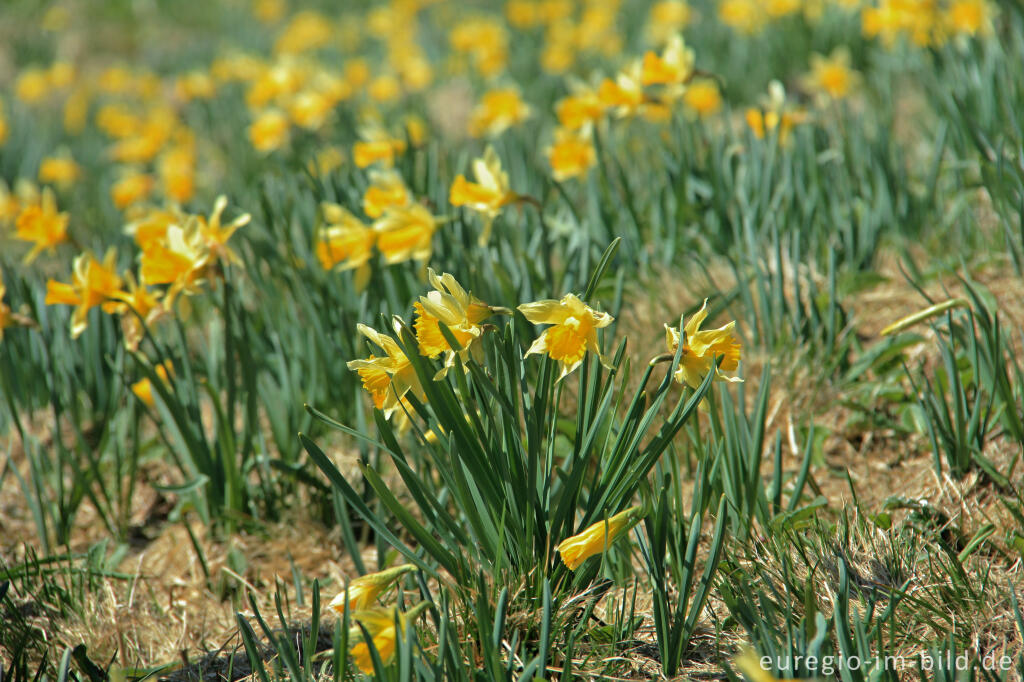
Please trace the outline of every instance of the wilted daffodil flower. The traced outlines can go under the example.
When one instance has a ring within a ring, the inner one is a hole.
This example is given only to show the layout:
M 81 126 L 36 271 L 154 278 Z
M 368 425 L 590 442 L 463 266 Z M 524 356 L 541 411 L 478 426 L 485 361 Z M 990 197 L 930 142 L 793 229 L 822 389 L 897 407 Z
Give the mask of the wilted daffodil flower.
M 597 522 L 578 534 L 563 540 L 556 548 L 566 566 L 571 570 L 575 571 L 586 559 L 603 552 L 619 537 L 629 530 L 642 519 L 642 506 L 633 506 L 605 520 Z
M 51 279 L 47 281 L 46 305 L 59 304 L 72 305 L 76 307 L 71 319 L 71 336 L 76 339 L 87 328 L 87 314 L 93 307 L 101 305 L 104 311 L 110 313 L 116 312 L 118 304 L 112 297 L 120 291 L 121 279 L 116 272 L 116 251 L 112 249 L 107 252 L 102 262 L 96 260 L 92 253 L 86 252 L 77 257 L 73 264 L 72 283 L 63 283 Z
M 328 606 L 340 615 L 347 611 L 361 611 L 371 608 L 378 597 L 404 575 L 416 569 L 413 564 L 404 564 L 399 566 L 362 576 L 351 581 L 347 585 L 347 589 L 341 592 L 332 599 Z
M 445 273 L 440 277 L 430 268 L 427 275 L 434 289 L 413 304 L 417 318 L 414 325 L 420 352 L 424 356 L 435 358 L 442 354 L 446 354 L 445 366 L 438 372 L 437 378 L 443 377 L 454 362 L 455 353 L 439 328 L 439 322 L 444 323 L 461 347 L 460 356 L 464 361 L 473 346 L 473 342 L 481 336 L 483 329 L 479 322 L 492 314 L 491 308 L 465 290 L 451 274 Z
M 493 220 L 504 206 L 516 200 L 518 196 L 510 190 L 508 175 L 503 169 L 499 158 L 493 147 L 488 146 L 483 156 L 473 161 L 473 171 L 476 182 L 470 182 L 460 173 L 451 186 L 449 201 L 454 206 L 464 206 L 482 214 L 485 218 L 485 225 L 479 237 L 479 244 L 484 245 L 489 239 Z
M 585 304 L 575 294 L 567 294 L 560 300 L 546 300 L 523 304 L 518 307 L 527 320 L 535 324 L 552 324 L 535 340 L 525 355 L 544 353 L 562 365 L 560 379 L 575 370 L 582 362 L 588 349 L 597 354 L 604 364 L 597 341 L 597 330 L 611 324 L 614 319 L 610 314 L 596 311 Z
M 400 405 L 401 400 L 411 389 L 419 398 L 426 400 L 415 369 L 396 341 L 387 335 L 382 334 L 363 324 L 359 324 L 356 329 L 384 352 L 385 356 L 379 357 L 372 354 L 368 358 L 349 361 L 346 366 L 358 373 L 365 389 L 370 395 L 376 408 L 382 410 L 387 419 Z M 395 325 L 396 335 L 400 329 L 399 322 L 396 318 Z
M 396 623 L 404 635 L 409 627 L 429 606 L 428 602 L 421 602 L 404 613 L 394 607 L 387 609 L 377 608 L 354 612 L 350 619 L 363 627 L 372 639 L 373 646 L 377 651 L 383 663 L 387 664 L 394 656 L 397 643 Z M 364 640 L 363 630 L 357 626 L 350 630 L 350 640 L 360 640 L 351 648 L 350 653 L 360 670 L 367 675 L 374 672 L 373 659 L 369 646 Z
M 685 323 L 684 330 L 683 347 L 675 378 L 679 383 L 685 383 L 694 388 L 699 387 L 707 373 L 714 368 L 716 377 L 731 382 L 741 382 L 740 378 L 726 375 L 722 373 L 736 371 L 741 355 L 741 344 L 735 333 L 735 320 L 715 330 L 700 331 L 700 327 L 707 316 L 707 299 L 702 308 Z M 667 351 L 674 356 L 679 346 L 680 340 L 679 330 L 665 324 Z M 717 356 L 724 356 L 721 366 L 715 366 Z

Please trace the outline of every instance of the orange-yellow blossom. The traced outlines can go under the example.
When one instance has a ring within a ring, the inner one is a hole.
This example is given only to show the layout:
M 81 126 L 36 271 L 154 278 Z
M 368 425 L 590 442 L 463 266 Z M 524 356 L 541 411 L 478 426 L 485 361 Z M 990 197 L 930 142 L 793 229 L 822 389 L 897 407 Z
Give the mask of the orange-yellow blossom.
M 611 324 L 614 319 L 610 314 L 596 311 L 585 304 L 576 295 L 569 293 L 560 300 L 545 300 L 520 305 L 518 309 L 527 320 L 535 324 L 551 325 L 535 340 L 525 355 L 545 354 L 562 365 L 560 380 L 580 366 L 588 350 L 597 354 L 598 358 L 604 363 L 597 340 L 597 330 Z
M 738 367 L 741 356 L 741 343 L 735 333 L 735 320 L 717 329 L 701 331 L 700 327 L 707 316 L 707 300 L 705 299 L 703 307 L 684 324 L 683 348 L 674 379 L 680 383 L 685 383 L 694 388 L 699 387 L 707 373 L 713 369 L 716 373 L 716 378 L 731 382 L 739 382 L 743 380 L 723 373 L 734 372 Z M 667 351 L 674 355 L 679 347 L 680 337 L 678 329 L 665 325 Z M 715 364 L 718 356 L 724 356 L 720 366 Z
M 605 552 L 614 541 L 623 534 L 627 532 L 642 519 L 643 508 L 639 506 L 633 506 L 605 520 L 600 521 L 590 526 L 578 534 L 563 540 L 556 548 L 563 562 L 570 570 L 575 571 L 587 559 L 598 554 Z

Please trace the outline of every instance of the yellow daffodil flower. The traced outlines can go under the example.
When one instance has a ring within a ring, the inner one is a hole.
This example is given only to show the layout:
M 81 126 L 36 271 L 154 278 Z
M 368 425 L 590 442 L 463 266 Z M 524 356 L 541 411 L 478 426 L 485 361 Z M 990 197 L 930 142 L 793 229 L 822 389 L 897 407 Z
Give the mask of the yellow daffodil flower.
M 328 607 L 340 615 L 347 611 L 361 611 L 369 609 L 373 606 L 378 597 L 404 575 L 415 570 L 415 566 L 411 564 L 404 564 L 389 569 L 365 575 L 348 582 L 347 589 L 339 593 L 329 602 Z
M 396 171 L 390 169 L 386 170 L 372 169 L 370 173 L 371 184 L 367 189 L 363 198 L 363 209 L 368 218 L 380 218 L 390 207 L 400 207 L 409 203 L 410 196 L 402 178 Z
M 347 365 L 349 369 L 356 371 L 361 378 L 364 388 L 370 395 L 376 408 L 381 410 L 387 419 L 399 407 L 400 401 L 411 389 L 421 400 L 425 398 L 419 379 L 411 362 L 393 338 L 382 334 L 363 324 L 358 324 L 357 330 L 385 353 L 384 357 L 378 357 L 371 354 L 368 358 L 349 361 Z M 396 335 L 401 327 L 396 319 L 395 324 Z
M 67 241 L 67 226 L 69 218 L 67 212 L 58 212 L 55 195 L 51 189 L 45 187 L 39 200 L 22 206 L 16 220 L 15 238 L 35 243 L 23 261 L 27 264 L 31 262 L 44 250 L 53 251 L 58 244 Z
M 151 408 L 155 405 L 152 384 L 148 377 L 144 377 L 130 386 L 133 393 L 142 403 Z M 154 370 L 157 375 L 165 385 L 169 385 L 169 378 L 174 375 L 173 365 L 169 361 L 155 366 Z
M 146 199 L 152 191 L 155 185 L 155 181 L 152 175 L 132 170 L 125 173 L 111 188 L 110 192 L 111 198 L 116 208 L 123 210 L 134 204 Z
M 404 613 L 394 607 L 387 609 L 377 608 L 354 612 L 350 619 L 363 627 L 372 639 L 373 646 L 377 651 L 383 663 L 388 664 L 394 656 L 397 644 L 397 635 L 396 624 L 404 635 L 412 623 L 425 611 L 429 604 L 423 601 Z M 374 670 L 373 659 L 369 646 L 363 639 L 363 629 L 356 627 L 350 631 L 350 641 L 357 641 L 350 649 L 350 654 L 361 671 L 366 674 L 373 674 Z
M 562 182 L 568 179 L 585 175 L 589 169 L 597 163 L 596 152 L 589 134 L 579 134 L 563 128 L 556 128 L 554 143 L 545 150 L 555 180 Z
M 507 129 L 525 121 L 531 116 L 532 110 L 521 98 L 519 91 L 513 88 L 505 88 L 488 91 L 484 94 L 479 103 L 472 113 L 469 125 L 471 135 L 478 137 L 484 136 L 497 137 Z
M 836 100 L 846 98 L 858 82 L 858 73 L 849 67 L 850 56 L 848 51 L 842 48 L 837 48 L 828 58 L 818 54 L 811 55 L 811 70 L 805 79 L 805 87 L 812 92 Z
M 643 58 L 641 79 L 642 85 L 682 86 L 692 77 L 695 61 L 695 56 L 693 50 L 687 47 L 681 35 L 677 34 L 671 38 L 661 55 L 648 51 Z
M 711 116 L 720 110 L 722 103 L 722 98 L 717 83 L 711 79 L 695 79 L 688 86 L 683 96 L 683 102 L 687 109 L 701 118 Z
M 54 184 L 66 188 L 75 182 L 81 175 L 81 167 L 67 154 L 57 156 L 47 157 L 40 162 L 38 177 L 40 183 Z
M 377 233 L 344 208 L 335 204 L 325 203 L 322 208 L 323 214 L 327 225 L 320 230 L 314 252 L 324 270 L 329 270 L 341 264 L 341 270 L 356 269 L 355 283 L 358 289 L 363 290 L 370 274 L 369 263 L 377 237 Z
M 374 224 L 373 228 L 377 235 L 377 247 L 383 255 L 386 262 L 390 264 L 411 260 L 428 261 L 432 252 L 432 237 L 440 223 L 437 217 L 433 216 L 426 208 L 419 204 L 410 204 L 405 206 L 389 208 Z
M 71 283 L 63 283 L 51 279 L 47 281 L 45 305 L 62 304 L 75 306 L 71 321 L 71 336 L 76 339 L 86 329 L 88 312 L 94 307 L 99 306 L 106 312 L 111 313 L 116 311 L 117 303 L 112 297 L 120 290 L 122 282 L 116 271 L 116 250 L 110 249 L 101 263 L 91 253 L 85 252 L 74 259 Z
M 213 209 L 208 218 L 201 216 L 193 217 L 197 222 L 197 232 L 209 254 L 209 261 L 220 260 L 240 266 L 242 265 L 241 258 L 227 245 L 228 241 L 238 229 L 248 224 L 251 219 L 251 215 L 247 213 L 241 214 L 229 223 L 221 225 L 221 216 L 227 205 L 227 199 L 226 195 L 219 195 L 215 201 Z
M 269 153 L 282 147 L 287 142 L 289 131 L 289 121 L 287 116 L 281 111 L 277 109 L 267 109 L 258 115 L 248 129 L 249 138 L 254 148 L 261 153 Z
M 606 551 L 611 544 L 619 537 L 628 531 L 642 519 L 643 508 L 639 506 L 633 506 L 605 520 L 600 521 L 590 526 L 580 533 L 561 541 L 556 548 L 563 562 L 570 570 L 575 571 L 586 559 Z
M 428 269 L 428 278 L 434 289 L 413 304 L 417 318 L 414 324 L 420 354 L 434 359 L 442 354 L 446 355 L 445 365 L 435 378 L 441 378 L 454 363 L 455 353 L 440 330 L 439 322 L 444 323 L 461 347 L 460 358 L 467 359 L 474 342 L 483 334 L 483 327 L 479 324 L 492 313 L 491 308 L 465 290 L 451 274 L 445 273 L 439 278 L 433 270 Z
M 562 365 L 560 380 L 580 366 L 588 350 L 595 353 L 603 363 L 605 362 L 597 342 L 597 330 L 611 324 L 614 319 L 610 314 L 596 311 L 585 304 L 575 294 L 567 294 L 560 300 L 546 300 L 523 304 L 518 307 L 526 319 L 535 324 L 552 324 L 535 340 L 525 355 L 546 354 Z
M 707 299 L 702 308 L 685 323 L 683 345 L 680 361 L 675 374 L 675 380 L 680 383 L 685 383 L 694 388 L 699 387 L 707 373 L 714 368 L 717 378 L 731 382 L 741 382 L 741 378 L 728 376 L 722 372 L 735 372 L 741 357 L 741 344 L 735 333 L 735 320 L 717 329 L 701 331 L 700 327 L 707 316 Z M 679 347 L 680 337 L 678 329 L 665 325 L 667 350 L 673 356 Z M 721 366 L 716 366 L 716 356 L 724 356 Z
M 464 206 L 482 214 L 485 218 L 485 224 L 478 241 L 483 246 L 489 239 L 493 220 L 504 206 L 518 198 L 510 189 L 508 177 L 493 147 L 488 146 L 483 157 L 474 160 L 472 168 L 476 182 L 469 182 L 461 173 L 456 177 L 450 189 L 449 201 L 454 206 Z
M 132 351 L 136 350 L 145 333 L 145 326 L 153 323 L 167 311 L 156 294 L 137 282 L 133 273 L 129 271 L 123 276 L 128 288 L 112 293 L 111 298 L 119 302 L 116 312 L 120 315 L 122 330 L 126 348 Z

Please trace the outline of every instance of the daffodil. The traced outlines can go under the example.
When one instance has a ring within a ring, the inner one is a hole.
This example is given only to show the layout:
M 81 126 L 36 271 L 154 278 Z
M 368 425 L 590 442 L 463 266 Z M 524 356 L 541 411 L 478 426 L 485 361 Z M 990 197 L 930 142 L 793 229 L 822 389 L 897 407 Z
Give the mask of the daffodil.
M 716 82 L 711 79 L 695 79 L 688 86 L 683 96 L 683 102 L 687 109 L 702 118 L 712 115 L 720 109 L 722 104 L 722 98 Z
M 837 48 L 828 58 L 818 54 L 811 55 L 811 70 L 805 79 L 805 85 L 812 92 L 837 100 L 846 98 L 858 82 L 858 74 L 849 65 L 850 58 L 848 51 L 842 48 Z
M 651 5 L 646 31 L 651 42 L 655 44 L 662 44 L 666 42 L 684 28 L 691 18 L 692 12 L 686 0 L 662 0 Z
M 567 130 L 579 130 L 591 125 L 600 119 L 605 111 L 605 105 L 595 90 L 582 85 L 576 85 L 573 92 L 559 101 L 555 108 L 560 126 Z
M 525 121 L 531 116 L 532 111 L 529 105 L 523 101 L 518 90 L 511 88 L 489 90 L 482 97 L 479 103 L 472 113 L 470 121 L 470 134 L 476 137 L 484 136 L 497 137 L 507 129 Z
M 396 341 L 389 336 L 382 334 L 363 324 L 358 324 L 357 330 L 385 353 L 379 357 L 372 354 L 367 358 L 354 360 L 347 362 L 348 368 L 357 372 L 365 389 L 370 395 L 376 408 L 381 410 L 387 418 L 399 407 L 401 399 L 411 390 L 418 397 L 425 399 L 421 384 L 412 364 Z M 396 319 L 395 324 L 396 335 L 401 327 Z
M 409 203 L 410 196 L 400 174 L 391 169 L 384 170 L 372 169 L 370 173 L 370 185 L 363 196 L 363 209 L 368 218 L 377 218 L 383 215 L 386 210 L 392 207 L 400 207 Z
M 119 210 L 123 210 L 134 204 L 139 202 L 148 197 L 155 185 L 155 180 L 151 175 L 141 172 L 132 170 L 126 172 L 111 188 L 110 193 L 113 203 Z
M 34 246 L 25 257 L 24 262 L 29 264 L 44 250 L 48 249 L 52 251 L 59 244 L 67 241 L 67 226 L 69 218 L 67 213 L 58 211 L 55 197 L 51 189 L 45 187 L 38 201 L 22 206 L 16 220 L 16 228 L 15 237 L 21 240 L 33 242 Z
M 51 279 L 47 281 L 45 305 L 62 304 L 75 306 L 71 321 L 71 338 L 77 338 L 86 329 L 88 312 L 94 307 L 101 306 L 105 312 L 111 313 L 116 311 L 117 303 L 112 297 L 120 290 L 122 282 L 116 271 L 116 251 L 112 249 L 106 253 L 103 262 L 98 261 L 90 252 L 83 253 L 74 260 L 71 283 L 63 283 Z
M 13 314 L 11 309 L 3 300 L 6 294 L 6 286 L 3 279 L 3 273 L 0 269 L 0 342 L 2 342 L 5 328 L 13 325 Z
M 551 146 L 545 149 L 554 179 L 560 182 L 587 174 L 588 170 L 596 164 L 596 151 L 589 134 L 581 134 L 559 127 L 555 131 L 555 138 Z
M 76 181 L 81 176 L 81 167 L 66 153 L 61 155 L 44 158 L 40 164 L 38 176 L 40 183 L 54 184 L 63 187 L 67 187 Z
M 400 207 L 391 207 L 374 223 L 373 228 L 377 236 L 377 247 L 388 264 L 392 264 L 409 260 L 428 261 L 432 251 L 432 238 L 441 221 L 421 205 L 416 203 Z
M 702 308 L 685 323 L 682 352 L 675 376 L 676 382 L 685 383 L 694 388 L 699 387 L 708 372 L 714 370 L 717 378 L 731 382 L 739 382 L 743 380 L 723 373 L 735 371 L 741 358 L 741 344 L 735 333 L 735 320 L 717 329 L 701 331 L 700 327 L 707 316 L 707 299 Z M 673 356 L 679 347 L 680 337 L 678 329 L 665 325 L 667 350 Z M 716 366 L 716 359 L 719 355 L 723 357 L 721 364 Z
M 140 264 L 140 280 L 144 285 L 169 285 L 166 296 L 166 305 L 170 307 L 178 293 L 193 294 L 198 292 L 209 260 L 209 252 L 204 246 L 198 232 L 198 221 L 190 220 L 185 227 L 175 224 L 168 226 L 164 239 L 148 242 L 142 253 Z
M 209 261 L 221 260 L 241 266 L 241 260 L 235 252 L 227 245 L 228 241 L 238 229 L 248 224 L 252 218 L 249 213 L 240 214 L 230 222 L 222 225 L 221 216 L 227 205 L 227 197 L 223 194 L 216 198 L 213 209 L 209 217 L 195 216 L 198 234 L 209 254 Z
M 682 86 L 692 77 L 695 61 L 695 56 L 693 50 L 687 47 L 681 36 L 677 34 L 671 38 L 661 55 L 654 52 L 646 52 L 642 64 L 641 83 L 646 85 Z
M 155 405 L 152 383 L 148 377 L 144 377 L 130 386 L 133 393 L 142 403 L 151 408 Z M 158 377 L 165 386 L 169 385 L 169 378 L 174 375 L 173 365 L 169 361 L 155 366 L 154 370 Z
M 444 323 L 460 346 L 459 357 L 466 359 L 474 343 L 483 334 L 483 327 L 479 324 L 492 313 L 491 308 L 465 290 L 451 274 L 445 273 L 439 277 L 433 270 L 428 269 L 428 278 L 434 289 L 413 304 L 417 317 L 414 326 L 420 353 L 434 359 L 442 354 L 446 355 L 445 365 L 436 378 L 443 376 L 454 363 L 455 351 L 449 344 L 440 329 L 439 322 Z
M 624 118 L 638 114 L 648 100 L 644 92 L 643 81 L 643 66 L 639 60 L 634 60 L 628 64 L 618 73 L 614 79 L 605 79 L 599 87 L 598 94 L 601 102 L 607 109 L 613 109 L 617 118 Z
M 503 207 L 519 197 L 510 190 L 508 175 L 503 169 L 499 158 L 493 147 L 488 146 L 482 158 L 474 159 L 473 168 L 475 182 L 470 182 L 461 173 L 456 177 L 450 189 L 449 201 L 454 206 L 464 206 L 482 214 L 485 219 L 485 225 L 479 238 L 480 245 L 486 244 L 489 238 L 493 221 Z
M 639 506 L 633 506 L 605 520 L 600 521 L 590 526 L 581 532 L 560 542 L 556 548 L 563 562 L 570 570 L 575 571 L 586 559 L 606 551 L 611 544 L 619 537 L 628 531 L 642 519 L 643 508 Z
M 788 140 L 790 132 L 795 125 L 802 123 L 806 120 L 805 111 L 787 106 L 785 89 L 779 81 L 772 81 L 769 85 L 769 93 L 763 100 L 761 108 L 748 108 L 745 114 L 745 120 L 757 139 L 763 139 L 771 133 L 777 133 L 780 144 L 785 144 Z
M 339 614 L 349 611 L 363 611 L 372 607 L 379 596 L 393 585 L 402 576 L 416 569 L 413 564 L 404 564 L 399 566 L 362 576 L 347 583 L 347 588 L 334 597 L 327 606 Z
M 360 291 L 364 288 L 370 274 L 369 263 L 377 237 L 376 232 L 342 207 L 335 204 L 325 203 L 322 208 L 326 224 L 320 231 L 315 247 L 315 253 L 322 267 L 327 271 L 339 265 L 341 270 L 356 269 L 355 284 Z
M 195 191 L 195 172 L 196 162 L 194 145 L 189 140 L 180 144 L 170 147 L 161 154 L 158 164 L 158 172 L 164 196 L 171 200 L 178 202 L 186 202 L 192 199 Z
M 391 136 L 377 124 L 371 124 L 361 127 L 360 132 L 361 140 L 354 144 L 352 150 L 354 163 L 362 169 L 377 163 L 389 168 L 394 162 L 395 156 L 404 152 L 407 146 L 406 141 Z
M 575 370 L 582 362 L 588 350 L 597 354 L 599 359 L 604 363 L 597 340 L 597 330 L 611 324 L 614 319 L 610 314 L 596 311 L 588 306 L 573 294 L 567 294 L 560 300 L 546 300 L 523 304 L 518 307 L 526 319 L 535 324 L 551 325 L 535 340 L 525 355 L 545 354 L 562 365 L 560 379 Z
M 394 656 L 397 644 L 398 627 L 404 636 L 410 626 L 430 605 L 426 602 L 421 602 L 404 613 L 393 607 L 389 609 L 374 608 L 353 612 L 350 618 L 355 624 L 363 626 L 353 628 L 350 633 L 350 641 L 357 641 L 350 649 L 350 654 L 361 671 L 366 674 L 374 674 L 373 658 L 368 644 L 364 640 L 363 628 L 370 637 L 373 645 L 383 663 L 387 664 Z
M 119 303 L 116 311 L 120 316 L 125 345 L 130 350 L 136 350 L 144 335 L 146 326 L 154 322 L 166 312 L 166 308 L 155 293 L 143 285 L 138 283 L 133 273 L 129 271 L 123 276 L 128 288 L 114 292 L 110 297 Z
M 256 150 L 263 153 L 268 153 L 280 148 L 287 142 L 289 131 L 289 119 L 281 110 L 271 108 L 260 113 L 255 119 L 248 129 L 249 139 Z

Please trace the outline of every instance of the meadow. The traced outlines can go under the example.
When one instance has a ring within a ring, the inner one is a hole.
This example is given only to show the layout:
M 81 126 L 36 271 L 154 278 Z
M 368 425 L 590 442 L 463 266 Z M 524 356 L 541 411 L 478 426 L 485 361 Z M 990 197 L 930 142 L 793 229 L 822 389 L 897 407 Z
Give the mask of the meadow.
M 491 681 L 672 679 L 999 682 L 1024 679 L 1024 4 L 1014 0 L 8 0 L 0 4 L 0 680 L 411 680 Z

